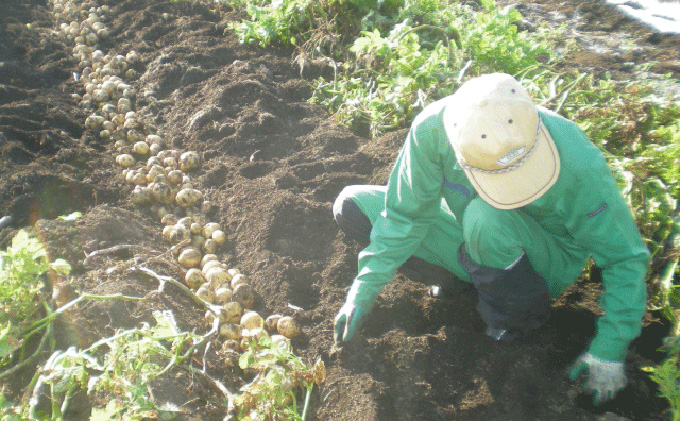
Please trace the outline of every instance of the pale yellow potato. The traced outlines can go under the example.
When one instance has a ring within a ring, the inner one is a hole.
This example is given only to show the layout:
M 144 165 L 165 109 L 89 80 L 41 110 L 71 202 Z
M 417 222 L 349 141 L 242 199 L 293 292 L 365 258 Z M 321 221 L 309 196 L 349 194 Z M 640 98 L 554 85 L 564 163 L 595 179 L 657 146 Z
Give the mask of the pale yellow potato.
M 278 333 L 288 338 L 293 338 L 297 336 L 301 333 L 301 329 L 295 319 L 289 316 L 284 316 L 279 319 L 277 323 L 277 329 Z
M 204 286 L 200 286 L 196 292 L 196 297 L 200 298 L 209 303 L 213 303 L 215 296 L 214 292 L 208 288 Z
M 241 327 L 235 323 L 231 323 L 227 322 L 228 323 L 224 323 L 220 326 L 219 333 L 220 338 L 224 340 L 233 340 L 237 341 L 241 339 L 242 335 L 241 334 Z
M 265 319 L 264 326 L 267 331 L 272 332 L 277 332 L 277 324 L 279 319 L 283 317 L 282 315 L 278 314 L 272 314 Z
M 192 268 L 198 266 L 202 257 L 202 255 L 200 251 L 194 248 L 185 248 L 180 254 L 178 258 L 178 262 L 185 268 Z
M 233 300 L 240 303 L 243 307 L 248 308 L 252 308 L 254 304 L 255 300 L 255 294 L 253 288 L 248 284 L 241 284 L 233 289 Z
M 241 304 L 235 301 L 224 303 L 223 307 L 225 314 L 226 320 L 233 323 L 239 323 L 243 312 L 243 308 Z
M 248 330 L 260 329 L 264 326 L 264 321 L 260 315 L 254 311 L 250 311 L 242 316 L 240 322 L 241 327 Z
M 197 289 L 205 283 L 205 279 L 203 275 L 199 269 L 195 268 L 190 268 L 187 272 L 185 276 L 185 282 L 188 287 L 192 289 Z

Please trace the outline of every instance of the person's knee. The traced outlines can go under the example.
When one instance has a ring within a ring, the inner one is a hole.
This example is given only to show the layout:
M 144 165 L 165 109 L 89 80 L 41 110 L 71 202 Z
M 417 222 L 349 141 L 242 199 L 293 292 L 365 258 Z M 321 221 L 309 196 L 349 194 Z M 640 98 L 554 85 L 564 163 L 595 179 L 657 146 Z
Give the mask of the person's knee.
M 512 210 L 503 210 L 495 208 L 478 197 L 468 205 L 463 216 L 463 232 L 466 250 L 475 262 L 479 264 L 502 269 L 519 257 L 523 252 L 514 229 Z
M 357 193 L 361 190 L 360 186 L 348 186 L 343 189 L 335 200 L 333 207 L 333 216 L 340 230 L 359 241 L 365 243 L 369 241 L 372 225 L 368 217 L 364 214 L 356 203 Z
M 347 186 L 340 192 L 335 201 L 333 205 L 333 216 L 336 222 L 344 216 L 346 217 L 354 211 L 358 207 L 355 202 L 356 192 L 356 186 Z

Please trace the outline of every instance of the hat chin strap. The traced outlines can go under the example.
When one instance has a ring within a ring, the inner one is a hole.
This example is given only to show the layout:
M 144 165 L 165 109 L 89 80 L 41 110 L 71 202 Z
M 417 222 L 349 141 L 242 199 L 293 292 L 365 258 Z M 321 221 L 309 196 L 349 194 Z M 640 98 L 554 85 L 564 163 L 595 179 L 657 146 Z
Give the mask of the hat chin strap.
M 474 171 L 485 173 L 497 174 L 511 171 L 521 166 L 525 162 L 535 149 L 539 139 L 541 128 L 543 126 L 543 122 L 539 119 L 539 123 L 537 128 L 537 132 L 532 145 L 530 149 L 526 153 L 519 161 L 512 165 L 504 168 L 493 170 L 488 170 L 479 168 L 458 162 L 463 169 Z M 514 155 L 509 158 L 508 161 L 513 160 L 511 159 L 520 154 L 512 152 L 514 151 L 525 148 L 516 148 L 512 150 L 498 160 L 499 165 L 503 165 L 501 161 L 509 155 Z

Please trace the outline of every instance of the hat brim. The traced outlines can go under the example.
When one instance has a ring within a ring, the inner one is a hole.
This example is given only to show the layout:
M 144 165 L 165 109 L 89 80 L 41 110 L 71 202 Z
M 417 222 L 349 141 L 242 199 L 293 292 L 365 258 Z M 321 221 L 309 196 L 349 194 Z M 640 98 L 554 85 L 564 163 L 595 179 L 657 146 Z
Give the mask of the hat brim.
M 557 149 L 553 140 L 544 125 L 540 123 L 537 139 L 537 144 L 532 152 L 521 165 L 509 171 L 501 172 L 489 172 L 476 170 L 469 167 L 464 169 L 469 180 L 481 198 L 494 207 L 500 209 L 514 209 L 524 206 L 541 197 L 548 189 L 554 185 L 558 178 L 560 169 L 560 161 Z

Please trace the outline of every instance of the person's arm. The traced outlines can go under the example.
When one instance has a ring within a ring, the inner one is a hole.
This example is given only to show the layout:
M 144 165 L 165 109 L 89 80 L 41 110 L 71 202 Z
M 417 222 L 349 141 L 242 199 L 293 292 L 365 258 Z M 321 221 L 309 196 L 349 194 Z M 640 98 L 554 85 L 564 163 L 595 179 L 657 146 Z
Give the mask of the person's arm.
M 604 314 L 598 318 L 596 334 L 589 347 L 589 352 L 596 357 L 609 361 L 624 361 L 629 344 L 641 333 L 641 321 L 646 307 L 646 288 L 645 279 L 650 260 L 650 254 L 641 237 L 629 208 L 620 193 L 611 172 L 603 162 L 601 167 L 591 173 L 591 182 L 574 201 L 574 211 L 571 222 L 572 234 L 578 242 L 590 250 L 595 264 L 602 269 L 603 287 L 600 304 Z
M 408 135 L 389 178 L 386 196 L 385 209 L 373 224 L 369 246 L 359 253 L 358 272 L 349 291 L 345 304 L 336 318 L 336 342 L 347 341 L 356 333 L 363 317 L 369 312 L 381 290 L 393 279 L 396 271 L 417 249 L 439 211 L 443 181 L 443 177 L 437 145 L 440 140 L 431 131 L 431 124 L 423 123 L 416 119 Z
M 385 209 L 374 223 L 369 246 L 360 252 L 358 263 L 359 270 L 353 285 L 362 292 L 361 304 L 369 308 L 383 287 L 392 280 L 396 271 L 417 249 L 439 211 L 443 181 L 441 168 L 437 162 L 436 152 L 432 147 L 430 139 L 418 140 L 417 135 L 427 135 L 411 129 L 405 144 L 398 157 L 390 177 L 387 188 Z
M 568 374 L 573 381 L 582 376 L 581 389 L 593 395 L 593 402 L 597 405 L 614 398 L 628 383 L 625 371 L 625 360 L 629 344 L 641 333 L 641 321 L 646 307 L 646 289 L 645 278 L 649 265 L 650 255 L 639 233 L 631 213 L 603 159 L 600 165 L 589 169 L 589 183 L 581 188 L 572 202 L 571 219 L 568 224 L 575 239 L 590 250 L 595 264 L 602 269 L 603 278 L 600 305 L 604 314 L 597 319 L 596 333 L 587 350 L 578 357 Z

